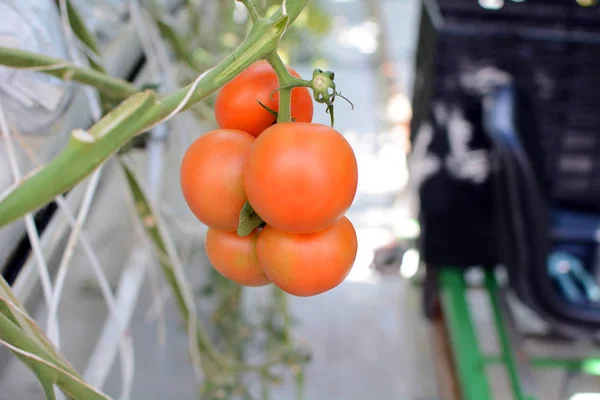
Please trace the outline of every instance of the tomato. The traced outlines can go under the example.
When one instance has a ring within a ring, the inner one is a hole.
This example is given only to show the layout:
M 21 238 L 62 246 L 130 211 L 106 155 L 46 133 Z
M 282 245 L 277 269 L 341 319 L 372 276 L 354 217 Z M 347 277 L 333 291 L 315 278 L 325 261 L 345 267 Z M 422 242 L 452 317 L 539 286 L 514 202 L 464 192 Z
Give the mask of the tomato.
M 285 232 L 300 233 L 309 233 L 325 229 L 330 226 L 347 211 L 356 194 L 358 174 L 356 158 L 350 145 L 340 133 L 325 125 L 296 122 L 292 123 L 279 123 L 264 131 L 256 140 L 252 148 L 244 169 L 244 184 L 248 200 L 255 210 L 268 225 Z
M 303 234 L 285 233 L 267 225 L 260 234 L 257 243 L 257 253 L 259 261 L 269 279 L 277 286 L 287 293 L 298 296 L 313 296 L 330 290 L 338 285 L 345 279 L 354 263 L 357 252 L 357 238 L 354 228 L 351 223 L 346 217 L 342 217 L 329 229 L 315 233 Z
M 246 199 L 243 183 L 243 167 L 255 138 L 246 132 L 235 130 L 215 130 L 207 133 L 195 140 L 184 155 L 180 172 L 180 181 L 184 197 L 190 209 L 200 221 L 212 228 L 224 231 L 236 231 L 239 220 L 239 214 Z
M 216 98 L 215 107 L 215 114 L 217 122 L 220 128 L 233 129 L 238 129 L 249 133 L 256 137 L 275 122 L 276 118 L 259 104 L 257 100 L 274 111 L 279 111 L 279 93 L 272 94 L 279 86 L 277 76 L 268 62 L 262 60 L 253 64 L 221 89 Z M 299 87 L 292 90 L 291 113 L 293 120 L 300 122 L 311 122 L 313 115 L 313 106 L 311 94 L 306 87 Z M 288 71 L 294 76 L 299 77 L 296 71 L 288 66 Z
M 238 236 L 236 232 L 223 232 L 211 228 L 208 230 L 205 241 L 206 254 L 212 266 L 221 274 L 225 277 L 239 284 L 247 286 L 263 286 L 269 284 L 270 282 L 259 263 L 256 252 L 256 244 L 258 236 L 257 230 L 247 236 L 242 237 Z

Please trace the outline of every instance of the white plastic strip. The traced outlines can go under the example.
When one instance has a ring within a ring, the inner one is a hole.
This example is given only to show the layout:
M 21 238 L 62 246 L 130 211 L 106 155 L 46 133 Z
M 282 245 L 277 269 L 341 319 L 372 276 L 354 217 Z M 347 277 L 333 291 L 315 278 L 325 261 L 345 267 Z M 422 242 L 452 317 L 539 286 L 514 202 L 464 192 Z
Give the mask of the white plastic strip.
M 114 342 L 119 344 L 121 351 L 121 362 L 125 371 L 130 371 L 123 384 L 129 394 L 132 385 L 134 366 L 133 347 L 131 338 L 127 334 L 127 325 L 122 322 L 130 319 L 123 316 L 121 303 L 115 300 L 112 291 L 110 284 L 104 273 L 104 271 L 98 258 L 84 232 L 79 232 L 78 239 L 83 251 L 90 264 L 98 282 L 101 291 L 109 310 L 109 317 L 107 320 L 111 325 L 111 333 L 114 337 L 116 335 L 120 338 Z M 59 208 L 63 213 L 72 229 L 74 230 L 77 223 L 76 219 L 67 202 L 63 196 L 59 196 L 55 199 Z M 20 144 L 32 163 L 37 165 L 41 162 L 37 156 L 26 144 L 22 137 L 15 131 L 15 138 Z M 101 380 L 85 379 L 92 386 L 100 388 L 105 382 L 107 373 L 106 372 Z M 102 370 L 109 371 L 113 361 L 107 367 L 103 367 Z M 116 322 L 121 322 L 119 329 L 115 328 Z M 57 284 L 53 292 L 59 291 L 58 284 Z M 53 299 L 59 299 L 59 296 L 53 296 Z M 116 344 L 111 348 L 116 351 Z M 111 319 L 110 314 L 115 318 Z
M 109 319 L 116 319 L 119 335 L 118 344 L 120 348 L 122 384 L 120 398 L 126 400 L 130 398 L 133 383 L 134 367 L 133 347 L 130 338 L 126 338 L 125 334 L 126 326 L 120 324 L 117 304 L 103 269 L 89 243 L 85 240 L 84 248 L 94 272 L 104 298 L 109 310 Z M 82 230 L 88 215 L 102 172 L 102 166 L 95 171 L 87 185 L 83 200 L 76 220 L 74 219 L 65 203 L 61 201 L 63 210 L 73 227 L 57 273 L 56 288 L 48 316 L 49 327 L 58 323 L 57 315 L 60 302 L 60 298 L 74 250 L 82 235 Z M 75 65 L 79 66 L 83 65 L 80 55 L 77 51 L 73 33 L 69 21 L 66 0 L 60 0 L 61 20 L 67 41 L 69 53 Z M 92 117 L 96 122 L 103 116 L 97 91 L 89 86 L 83 89 L 88 101 Z M 60 339 L 56 337 L 56 344 Z
M 46 262 L 42 251 L 40 238 L 31 213 L 28 213 L 25 217 L 26 231 L 29 238 L 36 262 L 46 305 L 48 306 L 51 300 L 52 294 L 52 285 L 50 276 Z M 4 109 L 0 101 L 0 128 L 5 144 L 14 180 L 18 183 L 21 179 L 21 173 L 18 165 L 10 131 L 4 113 Z

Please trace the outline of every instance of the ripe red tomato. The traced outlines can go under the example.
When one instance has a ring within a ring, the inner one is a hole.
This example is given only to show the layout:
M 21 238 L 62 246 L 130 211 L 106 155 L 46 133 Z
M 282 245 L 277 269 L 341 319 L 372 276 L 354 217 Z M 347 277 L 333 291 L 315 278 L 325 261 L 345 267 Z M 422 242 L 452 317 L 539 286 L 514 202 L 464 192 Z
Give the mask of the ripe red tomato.
M 247 236 L 242 237 L 238 236 L 236 232 L 222 232 L 211 228 L 208 230 L 205 241 L 206 254 L 213 267 L 221 274 L 225 277 L 239 284 L 247 286 L 263 286 L 269 284 L 270 282 L 259 263 L 256 252 L 256 244 L 258 236 L 257 230 Z
M 269 279 L 277 286 L 287 293 L 298 296 L 313 296 L 330 290 L 338 285 L 345 279 L 354 263 L 357 252 L 357 238 L 353 225 L 346 217 L 342 217 L 330 228 L 320 232 L 307 234 L 297 234 L 281 232 L 267 225 L 260 234 L 256 246 L 259 261 Z
M 217 95 L 215 105 L 215 114 L 217 122 L 220 128 L 231 129 L 238 129 L 249 133 L 256 137 L 275 122 L 276 118 L 259 104 L 257 100 L 274 111 L 279 111 L 279 92 L 275 93 L 271 99 L 271 95 L 279 86 L 277 76 L 268 62 L 262 60 L 255 63 L 223 87 Z M 311 122 L 313 115 L 313 106 L 311 94 L 306 87 L 299 87 L 292 90 L 291 113 L 293 120 L 300 122 Z M 296 71 L 288 66 L 288 71 L 294 76 L 299 77 Z
M 191 210 L 200 221 L 212 228 L 224 231 L 236 231 L 239 220 L 239 214 L 246 199 L 243 183 L 243 167 L 255 138 L 247 133 L 242 131 L 221 129 L 208 132 L 193 142 L 184 155 L 180 171 L 180 181 L 184 197 Z
M 256 140 L 252 148 L 244 169 L 244 184 L 248 200 L 255 210 L 268 225 L 285 232 L 300 233 L 308 233 L 326 229 L 345 213 L 350 206 L 356 193 L 358 174 L 356 158 L 350 145 L 340 133 L 325 125 L 295 122 L 296 123 L 279 123 L 264 131 Z

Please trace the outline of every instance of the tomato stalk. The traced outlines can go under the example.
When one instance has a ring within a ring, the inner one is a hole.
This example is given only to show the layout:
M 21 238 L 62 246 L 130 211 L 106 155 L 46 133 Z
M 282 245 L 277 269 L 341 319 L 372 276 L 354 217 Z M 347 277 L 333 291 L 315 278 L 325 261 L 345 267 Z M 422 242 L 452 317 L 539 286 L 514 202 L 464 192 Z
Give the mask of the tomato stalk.
M 252 1 L 253 0 L 236 0 L 241 3 L 245 6 L 248 11 L 251 21 L 254 23 L 261 19 L 261 17 L 258 11 L 258 9 Z
M 152 90 L 138 93 L 138 89 L 126 82 L 104 74 L 101 65 L 92 63 L 94 69 L 78 68 L 67 61 L 14 49 L 0 47 L 0 65 L 33 70 L 97 87 L 103 93 L 117 100 L 128 99 L 87 131 L 76 130 L 64 151 L 47 166 L 23 181 L 7 193 L 0 193 L 0 227 L 43 205 L 59 194 L 81 181 L 135 136 L 188 108 L 217 90 L 255 61 L 275 52 L 279 44 L 279 40 L 306 4 L 308 0 L 287 0 L 285 11 L 281 8 L 271 17 L 267 19 L 251 14 L 254 24 L 244 43 L 220 64 L 192 84 L 161 99 Z M 9 302 L 0 295 L 0 342 L 8 346 L 38 375 L 49 399 L 54 399 L 53 386 L 57 385 L 72 399 L 109 399 L 104 395 L 87 385 L 75 371 L 48 342 L 41 340 L 43 333 L 29 335 L 29 328 L 39 329 L 32 320 L 27 324 L 19 323 L 20 319 L 17 312 L 11 312 Z M 193 326 L 195 315 L 185 283 L 168 258 L 167 234 L 156 225 L 157 213 L 149 207 L 149 202 L 140 189 L 136 191 L 132 174 L 128 180 L 138 206 L 143 204 L 138 213 L 161 261 L 167 282 L 171 285 L 186 326 Z M 270 366 L 284 362 L 297 362 L 293 351 L 287 350 L 274 359 L 259 365 L 246 365 L 226 357 L 214 347 L 205 331 L 199 325 L 194 331 L 198 349 L 207 355 L 201 361 L 207 376 L 217 372 L 231 373 L 256 372 L 267 376 Z M 75 29 L 78 36 L 94 53 L 98 52 L 89 34 L 82 29 Z M 71 23 L 77 26 L 81 21 L 70 8 Z M 0 276 L 0 289 L 11 292 Z M 252 6 L 252 0 L 241 1 Z
M 309 82 L 295 77 L 289 73 L 283 61 L 277 53 L 273 52 L 266 57 L 266 59 L 273 68 L 277 76 L 280 88 L 278 89 L 280 93 L 279 102 L 279 111 L 277 121 L 279 123 L 292 121 L 291 110 L 291 94 L 294 87 L 306 86 L 310 86 Z
M 316 69 L 313 73 L 313 77 L 310 81 L 298 78 L 290 73 L 276 50 L 266 56 L 265 58 L 273 68 L 278 79 L 279 89 L 279 110 L 277 114 L 277 123 L 288 122 L 292 122 L 291 107 L 291 98 L 293 89 L 297 87 L 309 87 L 313 90 L 313 94 L 316 102 L 327 104 L 327 112 L 330 113 L 332 127 L 334 123 L 333 110 L 333 102 L 336 95 L 340 95 L 336 90 L 333 72 Z M 255 229 L 265 223 L 259 215 L 258 215 L 249 202 L 246 202 L 243 207 L 240 213 L 240 220 L 237 231 L 238 235 L 243 236 L 247 236 Z M 257 9 L 252 2 L 252 0 L 238 0 L 246 7 L 253 22 L 257 23 L 263 20 L 259 15 Z M 268 109 L 261 103 L 269 113 L 273 111 Z
M 309 86 L 311 82 L 297 78 L 290 74 L 280 56 L 274 51 L 265 57 L 275 71 L 280 87 L 278 90 L 280 92 L 279 103 L 279 110 L 277 114 L 277 122 L 279 123 L 292 121 L 291 110 L 291 94 L 294 87 Z M 258 215 L 249 202 L 246 202 L 243 207 L 240 213 L 240 222 L 236 233 L 241 236 L 246 236 L 259 226 L 264 225 L 262 218 Z M 251 8 L 256 12 L 250 0 L 237 0 L 242 2 L 248 9 L 252 16 Z M 261 106 L 265 107 L 261 102 Z M 270 112 L 273 110 L 266 110 Z
M 133 138 L 154 126 L 165 121 L 215 92 L 256 61 L 275 51 L 291 20 L 295 19 L 306 3 L 306 0 L 288 1 L 287 16 L 280 10 L 268 18 L 258 20 L 253 26 L 244 42 L 218 65 L 199 77 L 195 82 L 159 100 L 154 92 L 148 91 L 134 95 L 132 99 L 125 101 L 103 118 L 88 131 L 75 131 L 66 149 L 40 171 L 24 180 L 15 188 L 4 196 L 0 195 L 0 226 L 5 225 L 42 206 L 83 180 L 112 155 Z M 0 48 L 0 61 L 4 56 L 17 54 L 14 49 Z M 43 65 L 56 64 L 56 59 L 42 61 Z M 46 57 L 40 56 L 31 60 L 34 64 Z M 71 67 L 62 71 L 75 71 Z M 95 76 L 104 76 L 94 71 Z M 15 57 L 5 57 L 5 61 Z
M 137 88 L 126 81 L 121 79 L 112 77 L 106 74 L 90 68 L 78 67 L 69 61 L 26 51 L 7 47 L 0 46 L 0 65 L 15 68 L 40 72 L 60 78 L 66 81 L 74 81 L 93 86 L 106 96 L 118 100 L 122 100 L 138 92 Z

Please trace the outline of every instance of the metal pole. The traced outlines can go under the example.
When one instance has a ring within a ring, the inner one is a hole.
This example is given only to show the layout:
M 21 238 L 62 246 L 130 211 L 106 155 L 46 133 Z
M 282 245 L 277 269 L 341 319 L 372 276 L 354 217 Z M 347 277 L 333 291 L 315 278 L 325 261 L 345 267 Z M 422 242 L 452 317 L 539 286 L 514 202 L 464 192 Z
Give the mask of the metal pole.
M 493 271 L 488 270 L 485 274 L 485 279 L 492 308 L 493 316 L 498 338 L 500 345 L 501 355 L 514 395 L 517 400 L 535 400 L 533 393 L 533 377 L 529 370 L 528 361 L 524 353 L 520 352 L 520 348 L 514 349 L 513 345 L 519 347 L 519 342 L 514 338 L 515 332 L 507 328 L 505 321 L 511 326 L 511 318 L 503 318 L 503 308 L 498 297 L 498 286 Z M 514 353 L 519 352 L 519 357 Z
M 491 394 L 486 374 L 484 361 L 480 349 L 476 331 L 471 318 L 470 311 L 465 296 L 466 287 L 462 271 L 457 269 L 445 268 L 438 272 L 440 296 L 444 318 L 447 324 L 452 349 L 462 393 L 464 400 L 492 400 Z

